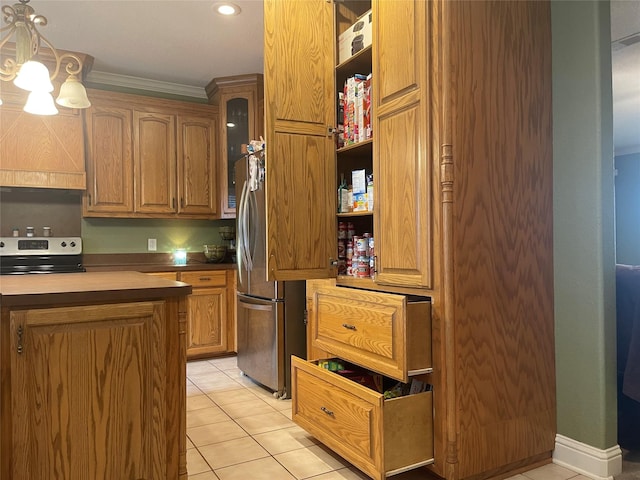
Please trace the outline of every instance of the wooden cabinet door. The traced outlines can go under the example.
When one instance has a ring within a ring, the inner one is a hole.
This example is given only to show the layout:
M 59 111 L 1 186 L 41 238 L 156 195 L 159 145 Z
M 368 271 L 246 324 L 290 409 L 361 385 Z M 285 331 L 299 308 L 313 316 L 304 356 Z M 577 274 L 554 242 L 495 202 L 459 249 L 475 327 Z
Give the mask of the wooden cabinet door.
M 131 213 L 134 209 L 133 176 L 132 109 L 93 105 L 87 112 L 86 124 L 88 149 L 87 156 L 87 188 L 83 201 L 84 214 L 103 212 Z
M 177 140 L 179 167 L 179 182 L 178 189 L 179 199 L 178 212 L 185 214 L 197 214 L 214 216 L 217 212 L 217 178 L 214 160 L 216 149 L 216 123 L 213 119 L 194 117 L 177 117 Z
M 264 4 L 265 30 L 264 73 L 266 136 L 266 196 L 268 280 L 286 280 L 330 277 L 334 272 L 330 262 L 337 256 L 335 208 L 336 204 L 335 183 L 334 138 L 328 135 L 328 126 L 335 126 L 335 99 L 333 83 L 334 54 L 333 49 L 332 4 L 323 0 L 289 2 L 266 0 Z
M 227 291 L 225 287 L 215 288 L 194 288 L 188 299 L 187 355 L 188 359 L 210 356 L 217 353 L 223 353 L 227 351 Z
M 175 115 L 134 111 L 134 160 L 135 210 L 139 213 L 175 213 L 177 209 L 176 178 L 177 174 L 175 142 Z
M 10 316 L 13 423 L 13 480 L 50 479 L 166 479 L 167 454 L 165 389 L 166 323 L 163 301 L 13 311 Z
M 431 188 L 432 170 L 430 158 L 439 153 L 431 151 L 428 101 L 430 88 L 427 77 L 430 63 L 426 51 L 429 2 L 418 0 L 400 0 L 392 2 L 373 0 L 372 5 L 374 27 L 373 50 L 373 81 L 374 163 L 375 203 L 374 228 L 376 257 L 376 281 L 381 284 L 430 288 L 432 284 L 432 193 Z

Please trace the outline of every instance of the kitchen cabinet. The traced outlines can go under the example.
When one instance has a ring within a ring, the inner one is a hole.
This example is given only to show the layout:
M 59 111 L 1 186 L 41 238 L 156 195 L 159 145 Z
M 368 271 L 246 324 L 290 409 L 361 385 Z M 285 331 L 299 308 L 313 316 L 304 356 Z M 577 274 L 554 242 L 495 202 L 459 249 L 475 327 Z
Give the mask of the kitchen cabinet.
M 149 280 L 136 272 L 112 272 L 107 274 L 89 273 L 68 274 L 64 280 L 53 281 L 53 275 L 2 280 L 3 307 L 0 327 L 2 384 L 0 427 L 0 478 L 18 480 L 58 478 L 69 480 L 79 478 L 106 479 L 115 478 L 186 479 L 186 395 L 184 391 L 186 354 L 184 346 L 185 305 L 184 297 L 191 288 L 163 281 Z
M 216 78 L 207 85 L 206 91 L 211 103 L 218 106 L 220 115 L 219 168 L 221 207 L 220 218 L 235 218 L 236 212 L 236 194 L 240 194 L 235 189 L 235 162 L 244 156 L 243 146 L 264 135 L 263 128 L 264 107 L 263 102 L 263 74 L 248 74 L 235 76 Z
M 180 281 L 191 284 L 194 290 L 188 300 L 188 321 L 187 344 L 187 355 L 189 359 L 205 357 L 228 352 L 228 326 L 227 311 L 228 305 L 226 281 L 226 271 L 195 271 L 178 273 Z
M 188 360 L 211 357 L 234 352 L 236 343 L 235 296 L 236 292 L 235 277 L 235 270 L 206 270 L 171 272 L 150 272 L 149 275 L 159 276 L 163 278 L 182 281 L 191 285 L 193 290 L 187 301 L 187 356 Z
M 433 463 L 425 468 L 448 480 L 490 478 L 550 459 L 555 437 L 555 392 L 553 315 L 551 81 L 550 16 L 548 2 L 448 1 L 423 2 L 418 0 L 355 2 L 285 2 L 265 1 L 265 102 L 269 278 L 277 280 L 335 278 L 336 288 L 348 287 L 388 294 L 430 298 L 430 341 L 433 371 L 421 374 L 432 387 L 434 423 L 423 429 L 422 441 L 433 439 Z M 372 71 L 372 140 L 335 149 L 336 93 L 347 76 L 368 71 Z M 375 240 L 375 267 L 373 280 L 336 276 L 337 222 L 348 220 L 370 230 Z M 336 195 L 340 174 L 354 169 L 371 170 L 375 187 L 373 212 L 336 214 Z M 372 44 L 338 65 L 327 48 L 370 7 L 372 11 Z M 380 374 L 381 368 L 311 331 L 311 352 L 343 357 Z M 336 323 L 325 332 L 325 337 L 356 338 Z M 326 309 L 345 309 L 343 300 L 327 300 Z M 360 323 L 368 318 L 366 309 L 349 310 Z M 314 28 L 308 28 L 307 18 L 315 18 Z M 511 35 L 514 28 L 520 33 L 516 42 Z
M 92 106 L 87 113 L 88 174 L 87 191 L 83 200 L 83 216 L 88 217 L 161 218 L 218 218 L 217 167 L 216 163 L 217 107 L 124 94 L 117 94 L 91 90 Z

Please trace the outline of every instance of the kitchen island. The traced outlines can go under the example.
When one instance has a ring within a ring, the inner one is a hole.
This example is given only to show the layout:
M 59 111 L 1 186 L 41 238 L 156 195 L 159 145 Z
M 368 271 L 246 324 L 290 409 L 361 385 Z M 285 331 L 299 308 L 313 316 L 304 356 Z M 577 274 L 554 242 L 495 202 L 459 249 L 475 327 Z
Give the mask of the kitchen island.
M 93 479 L 187 479 L 186 460 L 186 296 L 192 292 L 189 285 L 139 273 L 119 271 L 45 275 L 0 276 L 0 480 Z

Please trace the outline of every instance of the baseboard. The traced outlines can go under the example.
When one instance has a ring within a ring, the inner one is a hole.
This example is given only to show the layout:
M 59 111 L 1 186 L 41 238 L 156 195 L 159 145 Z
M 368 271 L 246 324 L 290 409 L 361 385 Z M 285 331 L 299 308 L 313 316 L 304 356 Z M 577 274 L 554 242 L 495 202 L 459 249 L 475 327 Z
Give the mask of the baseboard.
M 596 480 L 613 480 L 613 476 L 622 472 L 622 452 L 619 445 L 603 450 L 591 446 L 561 435 L 556 435 L 555 449 L 553 453 L 553 463 L 569 468 L 590 478 Z

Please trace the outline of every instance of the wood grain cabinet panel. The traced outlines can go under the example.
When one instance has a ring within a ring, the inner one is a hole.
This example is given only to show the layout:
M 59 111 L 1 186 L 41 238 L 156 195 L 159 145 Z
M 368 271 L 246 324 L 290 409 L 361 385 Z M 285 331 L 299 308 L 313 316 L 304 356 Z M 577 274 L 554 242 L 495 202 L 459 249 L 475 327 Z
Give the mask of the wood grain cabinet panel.
M 78 110 L 63 109 L 58 115 L 52 116 L 33 115 L 23 111 L 22 106 L 9 103 L 5 97 L 5 102 L 0 109 L 0 186 L 19 187 L 57 188 L 83 190 L 86 186 L 84 132 L 82 113 Z
M 268 182 L 266 193 L 267 216 L 268 276 L 269 280 L 284 280 L 328 277 L 333 273 L 331 260 L 336 258 L 335 211 L 336 200 L 335 189 L 334 143 L 327 127 L 335 125 L 333 75 L 334 59 L 330 46 L 334 43 L 331 24 L 333 18 L 332 5 L 324 0 L 297 2 L 286 2 L 267 0 L 264 5 L 265 15 L 265 101 L 266 137 L 268 141 L 266 166 Z
M 87 152 L 87 191 L 83 198 L 83 210 L 87 215 L 91 212 L 132 212 L 134 188 L 133 181 L 133 173 L 132 128 L 133 122 L 131 109 L 93 105 L 86 114 Z
M 293 420 L 375 480 L 383 480 L 389 476 L 408 470 L 433 463 L 433 440 L 427 433 L 432 430 L 432 392 L 425 392 L 386 400 L 380 393 L 317 366 L 314 362 L 308 362 L 292 356 L 292 416 Z
M 177 143 L 179 176 L 178 191 L 179 202 L 178 207 L 178 213 L 211 216 L 216 214 L 218 200 L 216 166 L 214 161 L 216 144 L 215 139 L 217 122 L 212 119 L 204 118 L 177 116 Z
M 401 381 L 410 382 L 410 376 L 431 372 L 431 307 L 428 299 L 408 300 L 406 296 L 337 287 L 321 286 L 310 291 L 312 316 L 310 320 L 312 341 L 316 347 L 329 352 L 339 357 Z
M 87 118 L 90 174 L 88 188 L 84 201 L 83 216 L 88 217 L 159 218 L 174 218 L 178 217 L 208 219 L 217 218 L 219 209 L 217 162 L 217 107 L 131 95 L 91 90 L 92 105 Z
M 95 479 L 132 478 L 167 479 L 167 441 L 165 424 L 167 420 L 165 348 L 166 342 L 166 322 L 162 301 L 142 303 L 18 310 L 11 313 L 11 364 L 13 419 L 13 480 L 24 480 L 58 478 L 63 479 L 90 478 Z
M 193 292 L 188 298 L 187 356 L 189 359 L 204 358 L 233 352 L 235 348 L 235 271 L 231 270 L 211 271 L 199 271 L 180 272 L 178 277 L 180 281 L 190 284 L 193 288 Z

